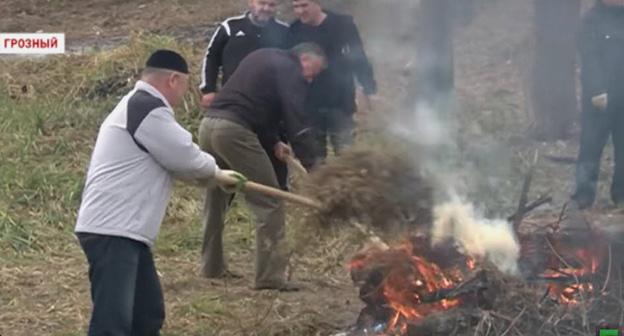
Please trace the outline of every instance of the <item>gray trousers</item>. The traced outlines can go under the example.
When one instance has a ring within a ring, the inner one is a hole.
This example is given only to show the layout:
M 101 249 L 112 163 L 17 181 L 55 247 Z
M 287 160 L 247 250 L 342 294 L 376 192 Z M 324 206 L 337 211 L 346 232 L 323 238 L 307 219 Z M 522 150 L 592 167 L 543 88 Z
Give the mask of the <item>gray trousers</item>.
M 254 132 L 236 123 L 223 119 L 207 117 L 201 121 L 199 133 L 199 143 L 201 148 L 215 157 L 219 168 L 237 170 L 252 181 L 273 187 L 279 188 L 277 178 L 270 160 Z M 287 253 L 284 240 L 285 211 L 282 201 L 258 193 L 246 192 L 245 199 L 256 219 L 256 270 L 255 287 L 279 287 L 284 281 Z M 223 233 L 225 217 L 231 196 L 218 188 L 210 188 L 206 193 L 203 215 L 204 237 L 202 252 L 202 275 L 206 277 L 220 277 L 227 269 L 226 262 L 223 253 Z

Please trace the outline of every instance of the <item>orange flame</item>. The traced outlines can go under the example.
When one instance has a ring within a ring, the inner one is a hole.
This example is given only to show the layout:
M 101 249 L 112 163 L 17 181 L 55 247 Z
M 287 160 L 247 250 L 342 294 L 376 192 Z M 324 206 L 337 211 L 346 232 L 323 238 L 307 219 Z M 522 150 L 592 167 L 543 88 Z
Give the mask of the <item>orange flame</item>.
M 570 305 L 575 305 L 580 303 L 579 299 L 583 293 L 593 293 L 593 285 L 583 278 L 591 274 L 595 274 L 599 267 L 600 257 L 599 253 L 593 253 L 588 249 L 580 249 L 574 252 L 574 255 L 581 266 L 577 268 L 567 267 L 547 270 L 540 275 L 546 278 L 555 279 L 568 278 L 572 281 L 577 281 L 573 284 L 566 284 L 550 283 L 548 286 L 549 293 L 552 298 L 563 304 Z
M 433 294 L 440 290 L 453 288 L 462 281 L 463 273 L 459 267 L 453 267 L 448 270 L 442 270 L 439 265 L 429 261 L 423 257 L 411 255 L 414 250 L 411 242 L 407 241 L 399 246 L 383 251 L 387 259 L 392 259 L 394 267 L 389 267 L 380 289 L 387 306 L 393 310 L 393 314 L 387 323 L 386 332 L 394 332 L 398 331 L 402 334 L 406 334 L 408 322 L 415 322 L 430 314 L 451 309 L 460 305 L 462 300 L 456 299 L 445 299 L 435 302 L 423 302 L 423 295 Z M 353 259 L 350 265 L 350 269 L 361 269 L 369 264 L 374 257 L 374 251 L 367 251 L 370 252 Z M 465 266 L 469 269 L 474 269 L 475 261 L 467 258 Z
M 428 255 L 417 242 L 407 241 L 395 247 L 374 246 L 362 252 L 352 259 L 349 268 L 353 275 L 361 271 L 365 274 L 372 269 L 383 274 L 383 279 L 373 291 L 376 298 L 392 311 L 386 323 L 385 335 L 407 335 L 408 324 L 414 324 L 431 314 L 448 310 L 462 305 L 462 299 L 436 299 L 436 294 L 447 289 L 452 289 L 462 283 L 467 271 L 476 269 L 477 261 L 468 257 L 458 256 L 465 261 L 465 265 L 441 266 L 443 262 L 437 263 L 423 256 Z M 593 292 L 594 288 L 587 277 L 596 273 L 605 252 L 597 248 L 576 249 L 567 247 L 565 255 L 566 261 L 562 261 L 560 257 L 553 254 L 549 269 L 539 274 L 542 278 L 551 280 L 548 285 L 550 296 L 562 304 L 569 305 L 579 304 L 583 294 Z M 421 249 L 414 249 L 415 245 Z

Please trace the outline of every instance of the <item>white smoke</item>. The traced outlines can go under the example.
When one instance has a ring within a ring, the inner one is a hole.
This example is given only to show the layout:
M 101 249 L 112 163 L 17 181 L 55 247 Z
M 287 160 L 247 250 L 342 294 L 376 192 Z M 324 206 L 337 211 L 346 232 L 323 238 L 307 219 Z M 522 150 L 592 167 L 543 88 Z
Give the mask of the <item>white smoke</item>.
M 432 245 L 453 241 L 461 252 L 477 260 L 487 259 L 503 272 L 514 275 L 518 274 L 518 262 L 520 247 L 509 222 L 502 220 L 493 220 L 482 218 L 469 203 L 463 202 L 456 198 L 455 200 L 436 206 L 434 210 L 434 223 L 431 231 Z
M 402 122 L 393 125 L 393 131 L 398 134 L 410 139 L 414 144 L 428 148 L 451 144 L 451 139 L 447 136 L 453 133 L 450 123 L 443 121 L 434 108 L 423 102 L 419 102 L 414 110 L 413 118 L 408 122 Z
M 433 245 L 451 241 L 462 253 L 477 260 L 488 260 L 504 273 L 517 275 L 519 271 L 518 263 L 520 247 L 512 227 L 507 221 L 500 219 L 488 219 L 476 210 L 473 202 L 482 201 L 483 196 L 491 193 L 481 187 L 483 180 L 491 180 L 493 175 L 489 165 L 497 167 L 503 165 L 508 160 L 486 145 L 487 150 L 478 150 L 478 162 L 483 165 L 478 167 L 458 144 L 460 141 L 457 136 L 459 128 L 456 112 L 458 108 L 452 95 L 444 96 L 432 103 L 418 102 L 414 108 L 411 123 L 394 124 L 392 130 L 410 142 L 422 155 L 417 159 L 435 185 L 437 204 L 434 208 L 434 222 L 430 232 Z M 476 199 L 467 202 L 468 194 Z

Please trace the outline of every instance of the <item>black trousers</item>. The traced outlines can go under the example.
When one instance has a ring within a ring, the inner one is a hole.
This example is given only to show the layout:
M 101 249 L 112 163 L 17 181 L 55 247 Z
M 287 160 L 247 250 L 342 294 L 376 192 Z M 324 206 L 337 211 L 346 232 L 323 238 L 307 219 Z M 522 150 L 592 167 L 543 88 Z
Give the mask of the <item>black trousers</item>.
M 591 99 L 585 99 L 581 121 L 582 127 L 579 155 L 576 168 L 576 190 L 573 197 L 581 207 L 589 206 L 594 203 L 602 154 L 607 141 L 611 135 L 614 147 L 614 174 L 611 189 L 611 198 L 616 204 L 624 202 L 624 104 L 620 100 L 624 100 L 624 96 L 618 97 L 609 93 L 609 107 L 603 111 L 595 109 L 589 101 Z
M 93 234 L 79 233 L 78 238 L 89 264 L 89 277 L 91 284 L 91 294 L 93 306 L 88 335 L 95 336 L 113 335 L 118 336 L 146 336 L 159 335 L 165 316 L 164 303 L 162 291 L 150 248 L 143 243 L 125 238 Z
M 328 153 L 327 149 L 328 145 L 328 139 L 335 154 L 339 155 L 341 151 L 353 143 L 354 136 L 353 134 L 355 126 L 353 119 L 353 115 L 340 109 L 332 108 L 317 108 L 312 110 L 312 118 L 318 152 L 317 156 L 322 159 L 326 158 Z

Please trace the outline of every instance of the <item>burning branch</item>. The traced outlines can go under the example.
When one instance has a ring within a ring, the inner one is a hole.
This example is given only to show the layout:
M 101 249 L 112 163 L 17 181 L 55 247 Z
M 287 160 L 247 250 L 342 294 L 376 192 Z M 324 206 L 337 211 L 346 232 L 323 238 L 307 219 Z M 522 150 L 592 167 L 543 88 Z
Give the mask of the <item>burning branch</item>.
M 583 291 L 579 291 L 579 294 L 581 298 L 581 305 L 583 312 L 582 316 L 583 320 L 583 324 L 582 322 L 583 327 L 587 327 L 588 326 L 587 319 L 587 311 L 585 297 L 583 293 Z M 545 239 L 548 245 L 551 250 L 555 255 L 567 268 L 572 269 L 570 265 L 556 250 L 548 237 L 545 238 Z M 576 282 L 577 286 L 581 285 L 579 279 L 575 273 L 572 273 L 573 276 Z
M 430 303 L 439 302 L 443 300 L 453 300 L 469 294 L 474 294 L 487 289 L 487 279 L 484 271 L 480 271 L 472 278 L 461 283 L 453 288 L 444 288 L 428 293 L 419 296 L 422 303 Z

